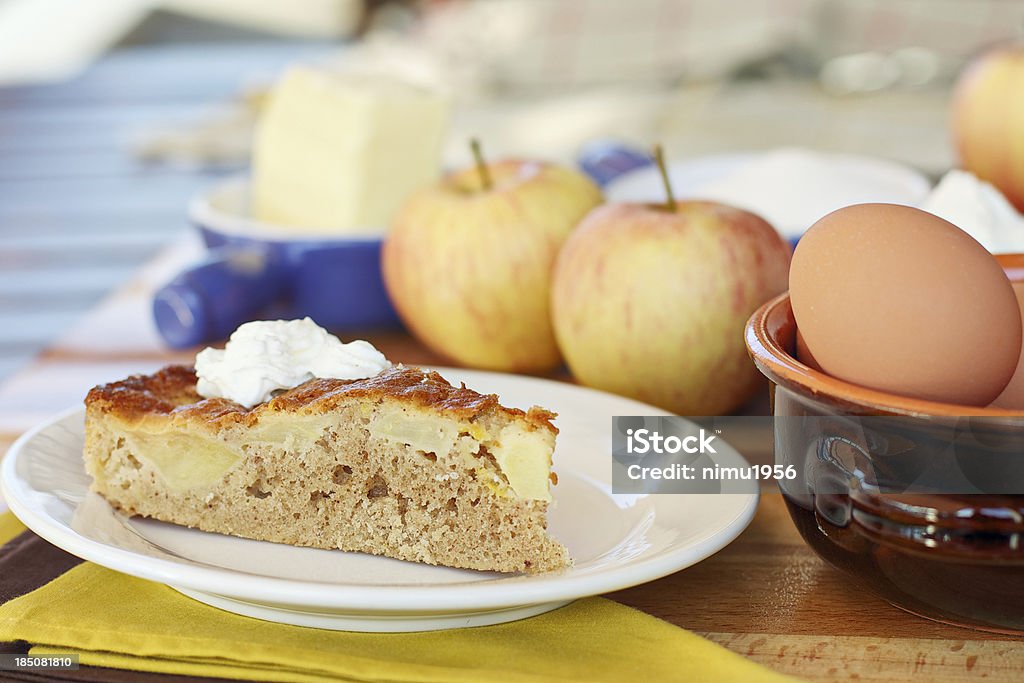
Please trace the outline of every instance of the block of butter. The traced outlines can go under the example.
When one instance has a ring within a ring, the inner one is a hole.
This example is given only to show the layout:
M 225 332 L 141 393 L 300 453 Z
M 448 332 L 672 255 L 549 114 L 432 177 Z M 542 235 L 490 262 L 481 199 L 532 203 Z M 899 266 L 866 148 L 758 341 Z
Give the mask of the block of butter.
M 435 180 L 439 176 L 441 147 L 450 109 L 446 97 L 405 83 L 381 77 L 343 75 L 303 65 L 290 69 L 273 89 L 255 133 L 252 166 L 252 214 L 258 220 L 293 230 L 298 234 L 349 235 L 384 234 L 398 208 L 411 192 Z

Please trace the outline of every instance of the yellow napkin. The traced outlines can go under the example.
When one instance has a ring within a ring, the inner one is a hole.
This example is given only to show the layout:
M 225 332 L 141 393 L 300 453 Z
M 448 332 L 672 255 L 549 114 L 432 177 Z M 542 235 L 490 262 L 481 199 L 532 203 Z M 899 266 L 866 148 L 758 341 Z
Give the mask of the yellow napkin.
M 26 530 L 24 526 L 11 512 L 0 513 L 0 546 Z
M 277 624 L 234 615 L 196 602 L 165 586 L 114 572 L 85 562 L 41 588 L 0 606 L 0 641 L 23 640 L 35 644 L 32 654 L 78 653 L 82 664 L 145 671 L 240 679 L 306 682 L 323 680 L 428 682 L 443 681 L 621 681 L 625 680 L 781 682 L 794 680 L 763 668 L 723 648 L 668 623 L 606 599 L 590 598 L 527 620 L 480 628 L 405 634 L 370 634 L 329 631 Z

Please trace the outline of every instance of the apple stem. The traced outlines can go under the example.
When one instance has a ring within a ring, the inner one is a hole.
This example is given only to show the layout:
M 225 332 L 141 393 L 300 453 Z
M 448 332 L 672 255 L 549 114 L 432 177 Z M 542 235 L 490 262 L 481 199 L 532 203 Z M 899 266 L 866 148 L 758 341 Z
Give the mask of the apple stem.
M 653 156 L 661 177 L 665 191 L 667 200 L 665 207 L 666 211 L 676 212 L 676 202 L 672 188 L 664 157 L 663 149 L 660 144 L 656 144 L 653 148 Z
M 484 160 L 480 143 L 477 138 L 470 138 L 470 145 L 474 158 L 483 191 L 490 191 L 493 186 L 492 180 Z

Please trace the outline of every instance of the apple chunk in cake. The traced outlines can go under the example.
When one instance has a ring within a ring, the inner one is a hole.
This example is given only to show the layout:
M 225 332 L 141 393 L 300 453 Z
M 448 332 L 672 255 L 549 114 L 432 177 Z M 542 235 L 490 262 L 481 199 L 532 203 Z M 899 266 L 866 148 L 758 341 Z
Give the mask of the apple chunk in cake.
M 173 365 L 158 372 L 94 388 L 87 396 L 85 463 L 95 490 L 122 511 L 209 531 L 302 546 L 364 552 L 437 565 L 505 572 L 538 572 L 566 567 L 570 562 L 565 548 L 546 533 L 551 458 L 557 431 L 550 421 L 555 415 L 536 407 L 525 412 L 500 406 L 497 397 L 450 385 L 439 374 L 397 365 L 365 380 L 313 379 L 250 409 L 223 398 L 204 399 L 196 393 L 196 376 L 191 368 Z

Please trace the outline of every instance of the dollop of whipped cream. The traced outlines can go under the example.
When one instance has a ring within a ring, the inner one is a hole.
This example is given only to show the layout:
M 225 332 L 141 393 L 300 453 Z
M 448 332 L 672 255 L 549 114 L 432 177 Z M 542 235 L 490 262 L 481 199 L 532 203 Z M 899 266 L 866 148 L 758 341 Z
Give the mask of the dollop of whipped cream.
M 313 378 L 332 378 L 352 380 L 373 377 L 392 365 L 371 343 L 360 340 L 344 343 L 308 318 L 299 320 L 255 321 L 243 324 L 231 335 L 224 349 L 207 348 L 197 354 L 195 367 L 198 378 L 197 392 L 205 398 L 222 397 L 236 402 L 248 408 L 269 400 L 275 391 L 293 388 Z
M 995 187 L 966 171 L 954 169 L 946 173 L 940 181 L 919 207 L 952 223 L 965 231 L 992 253 L 1010 253 L 1024 251 L 1024 218 Z

